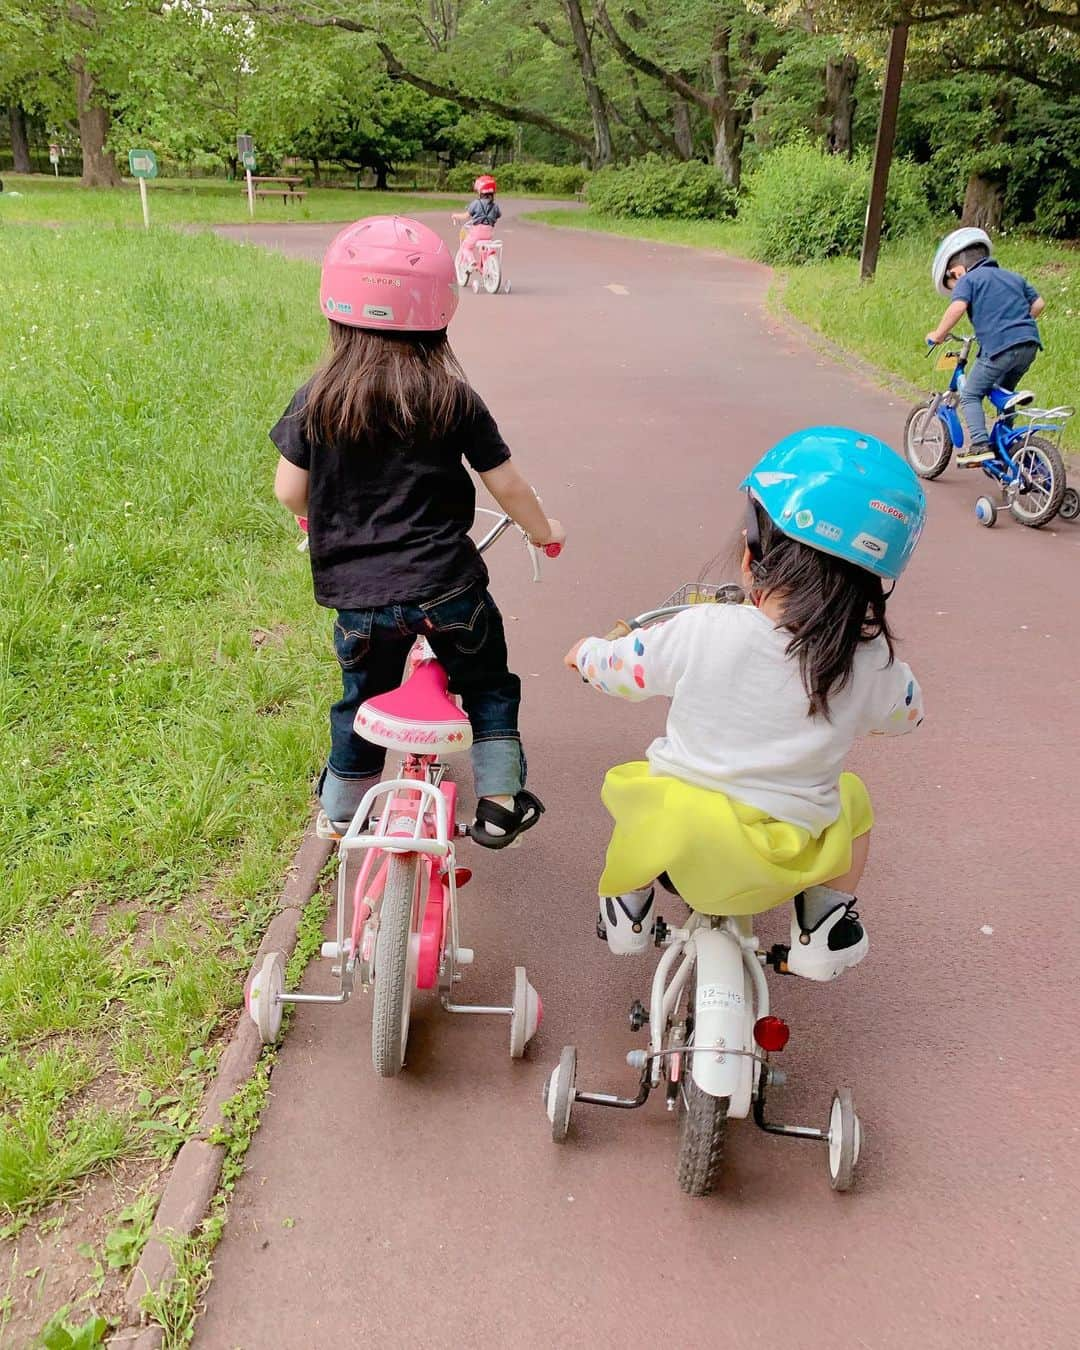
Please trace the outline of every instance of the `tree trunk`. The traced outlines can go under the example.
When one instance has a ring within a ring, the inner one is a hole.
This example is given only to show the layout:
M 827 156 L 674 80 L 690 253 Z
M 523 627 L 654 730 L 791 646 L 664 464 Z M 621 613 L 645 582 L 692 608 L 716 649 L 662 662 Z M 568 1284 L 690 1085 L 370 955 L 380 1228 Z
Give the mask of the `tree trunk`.
M 854 56 L 829 57 L 824 72 L 824 97 L 820 108 L 825 124 L 824 132 L 825 146 L 829 153 L 843 155 L 850 158 L 853 149 L 852 130 L 856 107 L 855 88 L 858 75 L 858 64 Z
M 578 63 L 592 120 L 593 132 L 593 168 L 600 168 L 610 162 L 612 155 L 612 145 L 609 121 L 604 97 L 598 83 L 589 32 L 585 22 L 579 0 L 562 0 L 568 18 L 578 57 Z
M 13 172 L 27 174 L 32 172 L 26 124 L 25 112 L 20 104 L 12 104 L 9 109 L 10 130 L 13 159 Z
M 746 114 L 724 100 L 718 98 L 714 103 L 712 111 L 712 121 L 714 137 L 713 163 L 731 187 L 736 189 L 740 186 L 742 153 L 745 134 Z
M 87 187 L 98 186 L 116 187 L 121 185 L 121 177 L 112 153 L 105 148 L 110 122 L 109 110 L 103 104 L 96 101 L 97 91 L 93 76 L 87 71 L 83 57 L 77 56 L 72 67 L 75 77 L 79 132 L 83 162 L 82 185 Z
M 388 191 L 388 174 L 391 168 L 385 161 L 373 165 L 376 178 L 375 187 L 377 191 Z
M 989 231 L 996 231 L 1000 225 L 1004 202 L 1004 185 L 974 172 L 969 178 L 966 189 L 961 218 L 961 225 L 979 227 Z
M 312 158 L 313 180 L 313 186 L 317 186 L 320 178 L 320 166 L 319 159 L 313 155 Z
M 675 96 L 673 100 L 673 110 L 674 141 L 681 159 L 690 160 L 693 156 L 693 140 L 689 105 L 686 99 L 680 96 Z

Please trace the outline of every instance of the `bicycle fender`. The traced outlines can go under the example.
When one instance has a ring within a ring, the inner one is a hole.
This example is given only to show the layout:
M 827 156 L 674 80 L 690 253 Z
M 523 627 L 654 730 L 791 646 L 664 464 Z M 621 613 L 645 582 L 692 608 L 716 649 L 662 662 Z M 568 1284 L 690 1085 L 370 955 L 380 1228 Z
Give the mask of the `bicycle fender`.
M 943 424 L 954 448 L 964 445 L 964 431 L 956 408 L 944 405 L 937 410 L 937 415 Z
M 753 1051 L 753 998 L 747 984 L 741 949 L 733 934 L 722 929 L 697 929 L 693 937 L 697 953 L 697 980 L 695 996 L 694 1043 L 703 1047 L 730 1047 L 734 1050 Z M 755 1061 L 746 1054 L 723 1054 L 722 1050 L 705 1049 L 690 1056 L 692 1076 L 700 1088 L 711 1096 L 729 1098 L 728 1117 L 744 1118 L 750 1111 Z

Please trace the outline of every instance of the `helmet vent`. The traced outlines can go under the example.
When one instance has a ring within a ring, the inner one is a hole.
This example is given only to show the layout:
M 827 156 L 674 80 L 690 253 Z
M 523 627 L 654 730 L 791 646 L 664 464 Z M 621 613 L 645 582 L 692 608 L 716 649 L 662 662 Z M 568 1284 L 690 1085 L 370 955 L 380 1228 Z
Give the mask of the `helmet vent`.
M 863 437 L 855 441 L 855 449 L 864 450 L 868 448 L 868 443 Z
M 421 260 L 421 255 L 417 253 L 408 256 L 408 261 L 410 265 L 415 266 L 419 264 Z

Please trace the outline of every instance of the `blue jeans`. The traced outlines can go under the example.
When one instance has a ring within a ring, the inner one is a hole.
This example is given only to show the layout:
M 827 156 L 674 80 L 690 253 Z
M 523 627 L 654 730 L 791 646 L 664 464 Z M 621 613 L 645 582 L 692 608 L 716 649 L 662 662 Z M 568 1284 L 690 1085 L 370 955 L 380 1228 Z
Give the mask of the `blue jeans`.
M 1018 383 L 1032 364 L 1039 350 L 1038 343 L 1026 342 L 1011 347 L 991 358 L 980 355 L 969 372 L 959 400 L 968 432 L 969 446 L 984 445 L 989 440 L 982 400 L 996 384 L 1014 392 Z
M 472 762 L 477 796 L 514 795 L 525 785 L 526 765 L 517 725 L 521 688 L 519 678 L 508 670 L 508 656 L 502 619 L 495 602 L 481 583 L 475 582 L 428 601 L 395 604 L 377 608 L 337 612 L 333 642 L 342 673 L 343 695 L 330 709 L 331 748 L 327 769 L 319 786 L 321 802 L 331 820 L 350 819 L 365 792 L 382 772 L 387 750 L 357 737 L 353 730 L 354 715 L 363 701 L 394 689 L 401 681 L 407 656 L 417 636 L 426 637 L 449 678 L 451 692 L 460 695 L 473 730 Z

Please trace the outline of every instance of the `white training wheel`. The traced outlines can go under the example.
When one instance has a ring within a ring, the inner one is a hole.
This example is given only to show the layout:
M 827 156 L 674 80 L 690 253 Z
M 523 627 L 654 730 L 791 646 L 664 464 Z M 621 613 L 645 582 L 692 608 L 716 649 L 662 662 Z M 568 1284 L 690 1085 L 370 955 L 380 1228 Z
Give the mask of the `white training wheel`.
M 471 288 L 474 294 L 479 294 L 481 289 L 481 279 L 479 275 L 474 275 L 471 284 Z
M 995 524 L 997 515 L 997 508 L 988 496 L 980 496 L 976 501 L 974 508 L 975 516 L 979 523 L 988 528 Z
M 248 1012 L 258 1029 L 263 1044 L 272 1044 L 278 1037 L 282 1021 L 284 1005 L 278 1000 L 285 987 L 285 965 L 283 956 L 278 950 L 268 954 L 253 970 L 245 997 Z
M 515 969 L 515 981 L 512 1010 L 510 1021 L 510 1053 L 512 1058 L 521 1058 L 524 1054 L 526 1046 L 536 1031 L 542 1019 L 542 1003 L 536 990 L 528 981 L 525 967 L 518 965 Z
M 1077 519 L 1080 515 L 1080 494 L 1075 487 L 1067 487 L 1063 495 L 1061 504 L 1058 513 L 1061 518 L 1070 521 Z
M 508 295 L 511 291 L 511 284 L 508 280 L 503 282 L 503 293 Z
M 834 1094 L 830 1115 L 828 1139 L 828 1158 L 830 1179 L 833 1190 L 846 1191 L 851 1187 L 861 1147 L 861 1124 L 855 1109 L 852 1092 L 849 1088 L 838 1088 Z
M 551 1124 L 552 1139 L 556 1142 L 563 1142 L 567 1136 L 576 1090 L 576 1047 L 567 1045 L 562 1052 L 559 1064 L 545 1084 L 543 1097 L 546 1113 Z

